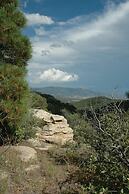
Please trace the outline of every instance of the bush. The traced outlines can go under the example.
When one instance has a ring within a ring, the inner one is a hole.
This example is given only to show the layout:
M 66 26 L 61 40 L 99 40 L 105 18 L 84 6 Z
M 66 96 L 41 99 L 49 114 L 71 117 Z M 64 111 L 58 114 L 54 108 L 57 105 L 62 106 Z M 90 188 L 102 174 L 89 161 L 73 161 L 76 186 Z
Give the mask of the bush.
M 78 193 L 97 194 L 104 193 L 102 194 L 113 193 L 120 193 L 129 194 L 129 151 L 128 147 L 129 139 L 129 113 L 124 113 L 119 109 L 117 110 L 113 110 L 113 112 L 105 113 L 97 119 L 97 116 L 94 112 L 94 123 L 89 123 L 82 118 L 77 114 L 71 115 L 67 115 L 70 124 L 74 129 L 75 135 L 76 145 L 72 147 L 66 147 L 63 152 L 58 149 L 53 156 L 57 162 L 64 163 L 68 165 L 68 175 L 66 180 L 62 184 L 63 193 Z M 81 142 L 83 142 L 83 150 L 82 146 Z
M 45 127 L 45 123 L 44 121 L 33 116 L 33 113 L 32 115 L 31 110 L 29 114 L 28 115 L 28 119 L 27 117 L 26 121 L 22 127 L 20 131 L 19 129 L 17 133 L 16 131 L 16 135 L 15 140 L 17 141 L 21 141 L 19 140 L 25 139 L 25 140 L 30 138 L 34 138 L 38 128 L 41 128 L 42 129 L 44 125 Z
M 41 96 L 42 95 L 40 95 L 36 93 L 32 92 L 31 95 L 31 107 L 33 108 L 42 109 L 47 111 L 47 105 L 48 107 L 47 103 L 46 98 Z
M 0 122 L 1 136 L 0 141 L 4 142 L 4 137 L 6 142 L 6 140 L 12 138 L 16 135 L 16 131 L 17 131 L 21 128 L 24 123 L 25 122 L 29 106 L 28 101 L 29 94 L 28 85 L 25 80 L 24 82 L 23 79 L 24 74 L 25 76 L 25 69 L 22 67 L 12 66 L 8 64 L 9 65 L 1 65 L 0 68 L 0 82 L 2 87 L 0 89 Z
M 26 20 L 23 14 L 19 9 L 17 0 L 7 0 L 5 1 L 0 1 L 0 40 L 1 38 L 0 45 L 0 143 L 4 141 L 8 141 L 11 137 L 12 140 L 18 131 L 19 135 L 21 132 L 21 127 L 24 122 L 26 115 L 28 107 L 28 97 L 29 93 L 28 86 L 25 80 L 26 74 L 27 73 L 26 68 L 27 62 L 31 56 L 31 46 L 30 42 L 27 37 L 23 36 L 21 33 L 22 28 L 26 25 Z
M 69 112 L 65 111 L 64 114 L 65 118 L 66 117 L 68 122 L 70 126 L 74 131 L 74 137 L 75 141 L 77 141 L 79 143 L 84 143 L 88 144 L 92 141 L 89 139 L 93 138 L 92 139 L 96 136 L 96 131 L 92 126 L 90 122 L 85 121 L 85 119 L 78 113 L 70 114 Z

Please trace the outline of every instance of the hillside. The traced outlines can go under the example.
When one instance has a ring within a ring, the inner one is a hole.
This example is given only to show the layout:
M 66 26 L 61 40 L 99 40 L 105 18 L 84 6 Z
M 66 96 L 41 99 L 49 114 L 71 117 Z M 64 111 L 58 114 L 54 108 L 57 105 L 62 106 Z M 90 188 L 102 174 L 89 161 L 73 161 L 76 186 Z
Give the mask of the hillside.
M 59 87 L 45 87 L 41 88 L 33 88 L 32 90 L 45 94 L 53 95 L 55 97 L 63 101 L 69 102 L 74 101 L 78 101 L 78 100 L 87 98 L 92 97 L 99 96 L 100 94 L 96 92 L 86 89 L 82 88 L 75 88 Z
M 80 114 L 84 107 L 90 109 L 91 104 L 95 109 L 95 111 L 100 108 L 105 110 L 105 107 L 111 106 L 115 103 L 123 106 L 127 109 L 129 108 L 129 101 L 114 100 L 104 97 L 98 97 L 82 100 L 79 102 L 74 103 L 77 109 L 72 105 L 68 103 L 64 103 L 58 100 L 53 96 L 45 94 L 36 93 L 31 93 L 30 103 L 32 103 L 33 112 L 33 116 L 25 129 L 26 137 L 15 146 L 10 146 L 8 150 L 6 146 L 0 146 L 0 156 L 2 155 L 0 162 L 0 194 L 32 193 L 39 194 L 43 193 L 50 194 L 79 194 L 83 193 L 85 187 L 86 194 L 90 191 L 92 193 L 101 193 L 102 189 L 108 189 L 109 191 L 113 188 L 119 194 L 122 189 L 124 184 L 126 189 L 128 174 L 126 162 L 121 161 L 121 155 L 119 156 L 114 150 L 114 145 L 118 146 L 125 147 L 121 154 L 126 151 L 128 147 L 128 131 L 129 123 L 128 114 L 124 111 L 119 114 L 119 110 L 116 109 L 115 113 L 107 114 L 110 112 L 103 112 L 103 116 L 100 112 L 96 114 L 103 125 L 102 131 L 98 126 L 94 116 L 93 119 L 88 119 Z M 65 113 L 65 117 L 53 114 L 61 114 Z M 68 140 L 73 140 L 74 137 L 74 144 Z M 125 180 L 121 183 L 124 174 Z M 125 157 L 129 157 L 126 153 Z M 90 183 L 92 184 L 92 188 L 90 187 Z M 117 126 L 117 131 L 114 132 Z M 45 108 L 48 112 L 44 111 Z M 111 163 L 108 161 L 114 161 Z M 67 141 L 67 143 L 62 143 Z
M 97 97 L 94 97 L 82 100 L 76 102 L 72 102 L 72 105 L 78 110 L 83 110 L 87 109 L 91 110 L 92 107 L 95 110 L 100 110 L 104 109 L 103 110 L 108 108 L 108 110 L 111 109 L 116 106 L 121 109 L 125 111 L 128 111 L 129 107 L 129 101 L 128 99 L 124 100 L 118 99 L 112 99 L 107 97 L 101 96 Z
M 113 102 L 116 102 L 117 100 L 102 96 L 98 96 L 100 97 L 94 97 L 82 100 L 75 102 L 72 103 L 76 108 L 80 110 L 81 108 L 81 110 L 84 109 L 90 109 L 91 107 L 95 109 L 103 107 L 108 105 Z
M 64 111 L 64 109 L 73 114 L 74 113 L 76 113 L 76 109 L 75 106 L 69 103 L 65 103 L 57 99 L 53 96 L 48 94 L 43 94 L 39 92 L 36 92 L 37 95 L 42 97 L 42 99 L 46 99 L 47 106 L 47 110 L 52 113 L 55 114 L 60 114 L 61 116 L 63 109 Z M 34 92 L 33 94 L 35 94 Z

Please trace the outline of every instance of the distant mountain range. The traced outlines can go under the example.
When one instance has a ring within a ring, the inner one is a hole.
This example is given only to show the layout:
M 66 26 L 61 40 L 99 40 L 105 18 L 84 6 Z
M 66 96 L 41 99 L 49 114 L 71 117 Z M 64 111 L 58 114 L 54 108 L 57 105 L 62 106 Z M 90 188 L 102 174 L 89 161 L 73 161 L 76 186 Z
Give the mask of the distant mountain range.
M 100 96 L 100 94 L 96 92 L 86 89 L 82 88 L 75 88 L 59 87 L 45 87 L 41 88 L 34 88 L 31 90 L 39 92 L 43 94 L 48 94 L 53 96 L 61 100 L 67 101 L 71 102 L 69 101 L 77 101 L 79 100 L 88 98 L 93 97 Z

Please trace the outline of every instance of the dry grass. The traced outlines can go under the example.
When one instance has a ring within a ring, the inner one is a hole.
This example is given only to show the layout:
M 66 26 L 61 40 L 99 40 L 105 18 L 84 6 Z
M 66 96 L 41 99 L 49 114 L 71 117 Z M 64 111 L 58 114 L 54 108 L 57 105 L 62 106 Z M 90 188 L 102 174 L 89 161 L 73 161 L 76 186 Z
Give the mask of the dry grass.
M 38 154 L 41 166 L 41 174 L 43 178 L 44 176 L 44 194 L 60 194 L 60 188 L 59 183 L 64 180 L 65 180 L 66 176 L 67 168 L 67 166 L 59 165 L 56 164 L 54 160 L 55 159 L 50 158 L 49 154 L 47 152 L 43 153 L 44 152 L 38 152 Z
M 49 154 L 46 153 L 48 152 L 38 151 L 38 164 L 37 163 L 33 161 L 29 161 L 29 163 L 22 162 L 19 157 L 18 153 L 14 150 L 8 149 L 4 152 L 3 153 L 4 149 L 0 146 L 0 170 L 1 170 L 8 173 L 8 176 L 0 182 L 0 194 L 60 194 L 59 182 L 65 179 L 66 175 L 67 167 L 62 165 L 57 165 L 54 161 L 54 160 L 50 158 Z M 38 166 L 40 167 L 29 171 L 26 171 L 27 168 L 34 165 L 40 165 Z
M 8 188 L 8 194 L 23 194 L 29 192 L 29 194 L 34 193 L 38 194 L 41 193 L 42 189 L 42 178 L 40 172 L 41 171 L 37 169 L 29 172 L 26 171 L 26 168 L 30 166 L 30 164 L 36 164 L 32 161 L 31 161 L 28 163 L 22 162 L 19 157 L 17 152 L 16 152 L 13 150 L 9 149 L 5 152 L 3 153 L 3 152 L 3 148 L 0 148 L 0 153 L 4 154 L 0 155 L 0 169 L 3 171 L 7 172 L 9 176 L 8 175 L 8 180 L 3 180 L 3 182 L 0 182 L 0 194 L 2 194 L 7 193 L 7 191 L 3 189 L 3 185 L 5 185 L 4 181 L 5 183 L 6 181 L 6 188 Z

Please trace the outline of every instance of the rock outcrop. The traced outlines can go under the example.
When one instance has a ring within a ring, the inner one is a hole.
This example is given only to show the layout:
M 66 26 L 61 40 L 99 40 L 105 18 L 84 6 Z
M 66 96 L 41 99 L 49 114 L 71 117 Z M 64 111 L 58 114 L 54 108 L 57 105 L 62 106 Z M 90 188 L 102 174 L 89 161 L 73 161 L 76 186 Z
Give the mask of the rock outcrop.
M 11 146 L 10 149 L 12 149 L 16 151 L 17 153 L 18 151 L 19 158 L 22 159 L 20 160 L 24 162 L 37 161 L 37 154 L 36 150 L 30 147 L 26 146 Z
M 0 182 L 3 180 L 7 180 L 9 176 L 10 175 L 6 172 L 2 170 L 0 170 Z
M 32 112 L 34 117 L 35 117 L 44 121 L 46 125 L 41 128 L 37 128 L 37 132 L 36 135 L 37 139 L 41 140 L 41 141 L 50 143 L 54 144 L 63 145 L 69 142 L 73 142 L 73 131 L 69 126 L 66 119 L 63 116 L 57 115 L 52 114 L 45 111 L 41 109 L 33 109 Z

